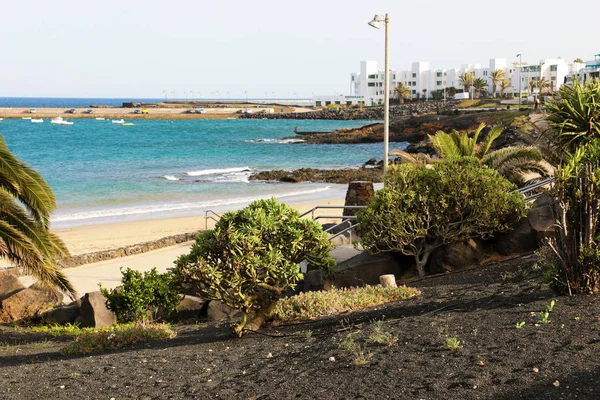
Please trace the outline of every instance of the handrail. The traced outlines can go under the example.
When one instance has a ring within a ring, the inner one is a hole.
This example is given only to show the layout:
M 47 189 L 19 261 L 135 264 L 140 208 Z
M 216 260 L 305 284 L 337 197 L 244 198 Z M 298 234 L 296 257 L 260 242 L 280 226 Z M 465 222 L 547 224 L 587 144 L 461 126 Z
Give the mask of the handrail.
M 221 216 L 212 210 L 208 209 L 210 210 L 205 210 L 205 217 L 204 215 L 205 221 L 205 230 L 208 230 L 208 220 L 211 219 L 216 222 L 218 222 L 218 220 Z M 209 214 L 212 214 L 210 217 Z
M 303 217 L 309 214 L 311 214 L 311 218 L 314 219 L 314 212 L 319 209 L 362 209 L 367 207 L 365 206 L 347 206 L 343 205 L 345 206 L 316 206 L 300 215 L 300 217 Z
M 347 228 L 339 232 L 334 235 L 329 237 L 329 239 L 330 241 L 343 234 L 353 229 L 357 226 L 361 224 L 359 223 L 355 224 L 354 224 Z

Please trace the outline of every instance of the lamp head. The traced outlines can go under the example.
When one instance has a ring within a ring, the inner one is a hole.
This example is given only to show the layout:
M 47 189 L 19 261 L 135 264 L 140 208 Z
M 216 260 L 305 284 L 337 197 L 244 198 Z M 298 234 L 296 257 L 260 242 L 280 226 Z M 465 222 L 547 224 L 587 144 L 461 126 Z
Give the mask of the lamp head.
M 374 28 L 379 29 L 380 27 L 380 23 L 379 23 L 382 19 L 379 15 L 375 15 L 373 19 L 369 23 L 368 21 L 368 25 L 372 26 Z

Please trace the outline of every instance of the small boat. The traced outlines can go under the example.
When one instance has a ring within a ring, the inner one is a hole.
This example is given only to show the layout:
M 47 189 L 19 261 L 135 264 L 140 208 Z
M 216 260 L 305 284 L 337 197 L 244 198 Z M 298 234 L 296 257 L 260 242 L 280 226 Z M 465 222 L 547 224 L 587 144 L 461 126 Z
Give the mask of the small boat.
M 67 121 L 62 118 L 61 116 L 54 118 L 51 120 L 51 124 L 64 125 L 72 125 L 75 123 L 73 122 Z
M 118 120 L 112 120 L 112 123 L 119 124 L 124 124 L 124 120 L 122 119 Z
M 103 121 L 106 119 L 103 117 L 96 117 L 95 120 Z
M 134 123 L 123 123 L 120 125 L 125 126 L 134 126 Z
M 41 119 L 31 119 L 31 123 L 43 123 L 44 121 L 44 120 L 40 118 Z

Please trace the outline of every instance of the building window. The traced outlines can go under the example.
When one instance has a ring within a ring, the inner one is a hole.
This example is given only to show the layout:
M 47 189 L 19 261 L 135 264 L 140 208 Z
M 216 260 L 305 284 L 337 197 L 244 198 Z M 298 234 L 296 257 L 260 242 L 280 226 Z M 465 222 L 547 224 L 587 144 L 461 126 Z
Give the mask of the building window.
M 412 90 L 412 94 L 415 95 L 416 94 L 416 90 Z
M 437 72 L 436 76 L 439 77 L 443 76 L 442 75 L 442 72 Z
M 335 104 L 339 105 L 342 103 L 339 101 L 335 101 Z
M 375 82 L 369 82 L 368 85 L 370 87 L 374 87 L 375 86 Z
M 377 92 L 376 90 L 376 96 L 380 95 L 379 94 L 378 90 Z
M 416 78 L 417 74 L 416 73 L 412 73 L 412 77 L 415 78 Z
M 556 77 L 555 76 L 551 76 L 551 81 L 556 81 Z
M 551 65 L 550 67 L 550 71 L 555 72 L 557 71 L 557 65 Z
M 437 81 L 436 84 L 438 86 L 442 86 L 442 81 Z
M 396 76 L 397 75 L 393 74 L 393 78 L 391 79 L 396 80 Z
M 487 76 L 488 75 L 488 71 L 486 70 L 487 71 L 483 71 L 483 76 Z
M 331 104 L 331 101 L 327 101 L 325 102 L 326 106 L 327 106 Z
M 321 101 L 317 101 L 315 102 L 316 106 L 321 106 L 322 102 L 321 104 Z
M 415 82 L 414 80 L 412 83 L 412 86 L 416 86 L 417 84 L 416 80 Z
M 370 75 L 368 75 L 368 78 L 371 79 L 376 79 L 376 75 L 374 74 Z
M 352 76 L 351 79 L 353 82 L 355 80 L 355 76 Z

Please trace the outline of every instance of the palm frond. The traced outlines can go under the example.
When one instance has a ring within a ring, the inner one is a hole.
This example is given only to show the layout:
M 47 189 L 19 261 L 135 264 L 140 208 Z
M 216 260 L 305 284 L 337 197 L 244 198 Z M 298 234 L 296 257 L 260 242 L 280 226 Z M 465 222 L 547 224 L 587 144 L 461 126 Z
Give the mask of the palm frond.
M 404 151 L 395 149 L 390 152 L 389 155 L 394 155 L 399 156 L 402 162 L 405 163 L 415 165 L 425 165 L 429 164 L 433 161 L 429 155 L 420 153 L 412 154 L 408 153 Z
M 483 159 L 488 152 L 492 145 L 495 140 L 499 137 L 503 130 L 503 126 L 496 126 L 491 130 L 482 144 L 479 149 L 476 155 L 478 159 Z

